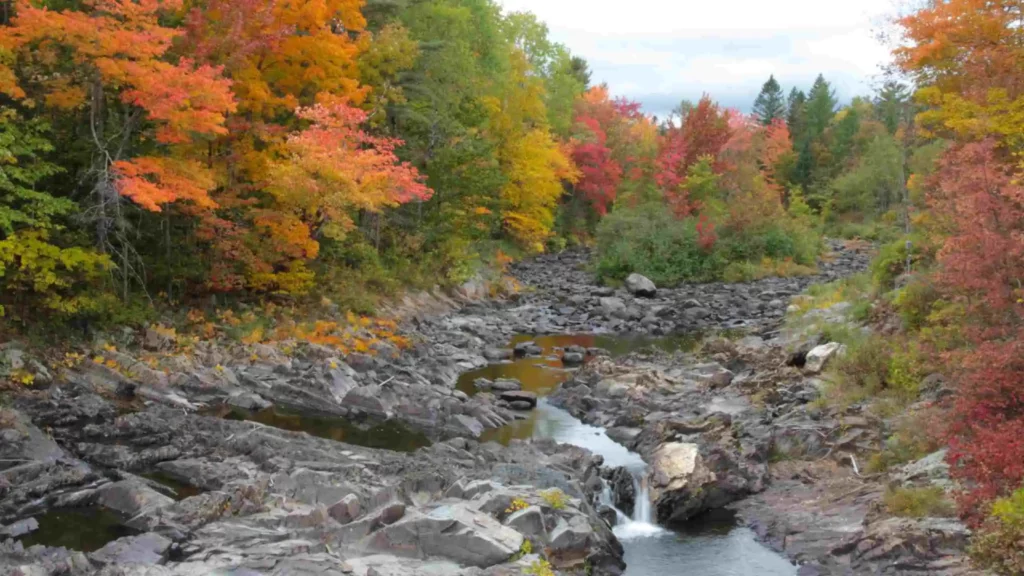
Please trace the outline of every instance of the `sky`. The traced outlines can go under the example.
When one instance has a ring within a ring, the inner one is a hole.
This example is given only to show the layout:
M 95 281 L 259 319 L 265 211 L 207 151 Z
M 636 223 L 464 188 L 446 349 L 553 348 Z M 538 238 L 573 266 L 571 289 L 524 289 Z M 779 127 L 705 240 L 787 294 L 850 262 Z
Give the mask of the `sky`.
M 891 0 L 546 0 L 499 0 L 506 11 L 531 11 L 550 27 L 550 37 L 589 61 L 594 85 L 607 81 L 612 94 L 640 101 L 646 112 L 663 117 L 684 99 L 696 101 L 706 92 L 724 106 L 749 111 L 763 83 L 773 73 L 787 93 L 794 85 L 806 91 L 820 72 L 832 83 L 841 101 L 869 93 L 881 72 L 881 66 L 889 62 L 889 49 L 876 39 L 877 32 L 897 9 Z

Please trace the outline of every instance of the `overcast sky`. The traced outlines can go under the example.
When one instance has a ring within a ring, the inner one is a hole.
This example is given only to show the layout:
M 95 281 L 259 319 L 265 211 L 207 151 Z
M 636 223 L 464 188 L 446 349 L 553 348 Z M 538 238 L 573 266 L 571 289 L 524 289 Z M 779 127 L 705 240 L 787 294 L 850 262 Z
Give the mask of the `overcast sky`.
M 641 101 L 647 112 L 663 116 L 683 99 L 698 100 L 705 91 L 723 105 L 748 111 L 763 82 L 773 73 L 787 92 L 794 84 L 807 91 L 819 71 L 832 82 L 842 100 L 869 93 L 883 64 L 889 62 L 889 50 L 875 39 L 877 30 L 895 10 L 893 0 L 499 0 L 507 11 L 527 10 L 549 25 L 552 38 L 588 60 L 593 74 L 592 83 L 608 82 L 612 93 Z

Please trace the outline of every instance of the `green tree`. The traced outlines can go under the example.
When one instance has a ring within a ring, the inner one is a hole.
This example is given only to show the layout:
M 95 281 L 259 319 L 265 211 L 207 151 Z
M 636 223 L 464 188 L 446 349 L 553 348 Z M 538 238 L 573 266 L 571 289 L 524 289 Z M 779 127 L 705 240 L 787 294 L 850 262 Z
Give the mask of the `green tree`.
M 805 106 L 807 98 L 806 94 L 801 90 L 793 87 L 788 97 L 787 102 L 786 122 L 792 139 L 795 142 L 799 141 L 803 130 L 804 124 Z
M 834 118 L 838 101 L 830 84 L 820 74 L 815 81 L 808 95 L 805 107 L 805 114 L 806 132 L 803 136 L 808 139 L 819 139 Z
M 774 120 L 783 118 L 787 112 L 787 105 L 783 91 L 773 75 L 764 84 L 760 93 L 755 101 L 753 109 L 753 113 L 763 125 L 770 125 Z
M 875 104 L 877 119 L 883 123 L 890 134 L 895 134 L 900 127 L 910 121 L 913 115 L 913 111 L 910 105 L 910 96 L 908 88 L 902 83 L 890 80 L 885 82 L 876 97 Z

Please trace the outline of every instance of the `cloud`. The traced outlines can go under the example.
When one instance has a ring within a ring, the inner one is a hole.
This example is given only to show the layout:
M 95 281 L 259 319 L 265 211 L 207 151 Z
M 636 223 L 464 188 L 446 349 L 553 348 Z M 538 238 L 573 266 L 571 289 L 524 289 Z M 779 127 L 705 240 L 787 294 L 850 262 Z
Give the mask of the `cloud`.
M 793 85 L 807 90 L 819 72 L 832 82 L 842 100 L 868 92 L 873 78 L 890 58 L 887 49 L 874 40 L 873 27 L 883 16 L 891 14 L 890 0 L 862 0 L 850 3 L 816 0 L 726 0 L 718 2 L 635 0 L 625 3 L 608 0 L 499 0 L 507 11 L 530 10 L 549 25 L 552 38 L 589 61 L 595 82 L 608 82 L 612 93 L 640 101 L 648 112 L 664 116 L 683 99 L 698 100 L 705 91 L 723 105 L 748 110 L 766 78 L 772 73 L 787 90 Z

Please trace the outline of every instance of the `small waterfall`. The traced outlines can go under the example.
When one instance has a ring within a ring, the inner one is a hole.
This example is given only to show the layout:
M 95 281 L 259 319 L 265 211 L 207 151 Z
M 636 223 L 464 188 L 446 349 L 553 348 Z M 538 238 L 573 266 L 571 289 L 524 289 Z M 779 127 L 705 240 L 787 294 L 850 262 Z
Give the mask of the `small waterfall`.
M 616 511 L 616 524 L 613 530 L 617 537 L 622 540 L 655 536 L 666 532 L 654 522 L 653 517 L 649 491 L 646 478 L 646 469 L 633 470 L 633 480 L 635 497 L 633 517 L 629 517 L 614 505 L 614 498 L 609 484 L 603 481 L 603 487 L 600 502 Z

